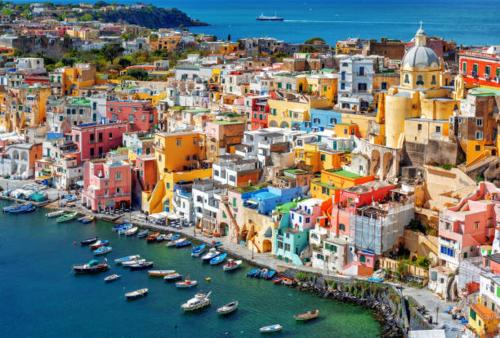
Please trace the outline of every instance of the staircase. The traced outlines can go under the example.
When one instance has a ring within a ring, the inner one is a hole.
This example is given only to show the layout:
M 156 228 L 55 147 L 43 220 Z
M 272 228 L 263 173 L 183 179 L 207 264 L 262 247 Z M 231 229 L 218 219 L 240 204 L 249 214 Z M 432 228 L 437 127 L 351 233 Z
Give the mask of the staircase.
M 221 201 L 224 208 L 223 210 L 225 213 L 229 218 L 231 222 L 231 226 L 235 230 L 231 232 L 231 235 L 230 240 L 236 242 L 234 243 L 238 243 L 240 229 L 234 216 L 231 211 L 229 204 L 228 197 L 227 195 L 221 197 Z

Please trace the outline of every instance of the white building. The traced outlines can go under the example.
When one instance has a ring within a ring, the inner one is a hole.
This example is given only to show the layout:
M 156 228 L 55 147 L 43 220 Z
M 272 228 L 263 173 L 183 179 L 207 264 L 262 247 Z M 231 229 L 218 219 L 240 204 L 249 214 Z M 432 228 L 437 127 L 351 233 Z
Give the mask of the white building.
M 31 74 L 39 74 L 47 72 L 44 66 L 44 59 L 42 58 L 18 58 L 15 60 L 16 66 L 16 70 L 24 73 Z
M 374 59 L 370 57 L 355 56 L 351 56 L 340 60 L 338 84 L 338 107 L 344 109 L 349 109 L 357 111 L 362 111 L 367 110 L 369 106 L 373 103 L 373 97 L 372 93 L 373 87 L 373 80 L 375 72 Z

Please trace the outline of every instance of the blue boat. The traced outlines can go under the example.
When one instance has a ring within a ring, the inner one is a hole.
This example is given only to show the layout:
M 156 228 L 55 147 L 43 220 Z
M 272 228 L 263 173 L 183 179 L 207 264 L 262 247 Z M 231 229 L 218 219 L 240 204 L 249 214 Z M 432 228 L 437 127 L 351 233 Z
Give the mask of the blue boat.
M 187 240 L 184 241 L 176 243 L 176 248 L 181 248 L 189 246 L 193 245 L 192 244 L 192 242 Z
M 191 256 L 194 257 L 198 257 L 204 252 L 206 248 L 206 244 L 202 244 L 198 246 L 197 246 L 192 249 Z
M 247 277 L 255 278 L 256 277 L 260 275 L 260 269 L 256 268 L 253 269 L 248 272 L 247 273 Z
M 95 256 L 104 255 L 110 253 L 112 251 L 112 247 L 106 246 L 102 246 L 93 251 L 93 253 Z
M 179 239 L 180 239 L 180 234 L 175 234 L 171 237 L 170 241 L 175 241 Z
M 221 241 L 215 241 L 217 242 L 212 242 L 212 247 L 217 248 L 221 247 L 223 244 Z
M 272 270 L 264 269 L 262 270 L 266 270 L 265 272 L 261 272 L 261 278 L 268 280 L 271 280 L 276 275 L 276 271 L 271 269 Z
M 140 238 L 144 238 L 148 236 L 149 232 L 149 230 L 145 229 L 147 230 L 143 230 L 139 232 L 138 231 L 137 237 Z
M 209 263 L 211 264 L 209 265 L 217 265 L 221 263 L 226 259 L 227 255 L 227 253 L 221 253 L 221 254 L 211 259 Z
M 32 211 L 36 210 L 36 206 L 31 203 L 26 203 L 26 204 L 4 207 L 3 210 L 5 213 L 16 214 L 34 212 Z
M 117 231 L 118 234 L 121 235 L 126 234 L 124 233 L 133 227 L 133 225 L 129 223 L 124 223 Z
M 126 230 L 130 229 L 133 225 L 129 223 L 121 223 L 113 226 L 113 231 L 118 232 L 121 230 L 125 229 Z

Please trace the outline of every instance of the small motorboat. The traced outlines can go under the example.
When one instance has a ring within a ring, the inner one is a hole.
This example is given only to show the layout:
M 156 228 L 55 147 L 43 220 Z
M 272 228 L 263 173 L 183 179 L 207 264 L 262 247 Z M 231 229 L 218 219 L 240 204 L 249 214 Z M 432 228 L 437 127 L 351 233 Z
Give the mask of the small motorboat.
M 176 272 L 174 272 L 174 273 L 166 275 L 162 278 L 167 282 L 175 281 L 181 279 L 182 279 L 182 275 Z
M 295 286 L 296 283 L 295 282 L 293 279 L 287 277 L 283 277 L 281 282 L 283 285 L 290 286 L 290 287 Z
M 272 280 L 272 283 L 276 285 L 282 284 L 282 282 L 283 278 L 279 276 L 276 276 L 278 277 L 274 277 Z
M 186 241 L 186 238 L 175 238 L 177 239 L 173 239 L 165 245 L 168 247 L 176 247 L 177 243 L 182 243 L 180 242 Z
M 36 206 L 34 204 L 30 203 L 26 203 L 24 204 L 5 207 L 4 206 L 3 211 L 6 213 L 15 214 L 28 213 L 32 212 L 36 210 Z
M 221 241 L 213 241 L 212 243 L 212 247 L 217 248 L 221 247 L 223 244 Z
M 239 302 L 237 301 L 233 301 L 217 309 L 217 313 L 221 315 L 227 315 L 232 313 L 238 309 Z
M 168 275 L 172 274 L 176 272 L 175 270 L 149 270 L 148 273 L 149 276 L 152 277 L 164 277 Z
M 206 244 L 202 244 L 193 248 L 191 252 L 191 256 L 194 257 L 198 257 L 204 252 L 206 248 Z
M 174 234 L 172 233 L 168 233 L 166 236 L 166 241 L 171 241 Z
M 192 244 L 192 242 L 188 240 L 184 240 L 179 242 L 179 240 L 175 242 L 175 247 L 177 248 L 181 248 L 189 246 L 193 245 Z
M 131 271 L 144 270 L 152 267 L 154 263 L 151 261 L 145 261 L 145 262 L 133 264 L 129 266 L 129 267 Z
M 108 246 L 102 246 L 93 251 L 93 255 L 96 256 L 105 255 L 111 252 L 112 251 L 112 247 Z
M 276 271 L 271 269 L 270 269 L 265 268 L 260 271 L 260 275 L 259 277 L 267 280 L 271 280 L 276 274 Z
M 270 325 L 262 327 L 258 330 L 262 333 L 272 333 L 281 331 L 283 327 L 279 324 L 272 324 L 274 325 Z
M 218 255 L 210 260 L 209 263 L 211 265 L 217 265 L 225 261 L 226 258 L 228 254 L 226 253 L 222 253 Z
M 65 213 L 57 218 L 56 221 L 57 223 L 61 223 L 68 222 L 76 218 L 78 214 L 77 212 L 67 212 L 69 213 Z
M 297 321 L 307 321 L 312 320 L 318 318 L 319 314 L 319 309 L 314 309 L 316 310 L 311 310 L 304 313 L 294 315 L 294 319 Z
M 210 276 L 206 276 L 208 277 L 205 277 L 205 281 L 208 283 L 209 283 L 213 280 L 212 279 Z
M 223 266 L 223 271 L 227 272 L 232 271 L 237 269 L 241 266 L 242 262 L 242 260 L 238 260 L 228 259 L 227 264 L 226 262 Z
M 84 224 L 88 224 L 94 221 L 95 217 L 90 215 L 86 216 L 84 216 L 77 219 L 80 223 Z
M 167 235 L 167 238 L 170 238 L 166 240 L 173 241 L 174 241 L 174 242 L 180 239 L 181 237 L 181 235 L 179 234 L 169 234 L 170 236 Z
M 75 274 L 94 274 L 106 271 L 109 269 L 109 265 L 106 262 L 100 263 L 96 260 L 92 260 L 88 262 L 88 263 L 80 265 L 74 265 L 73 268 Z
M 149 290 L 146 288 L 142 288 L 144 289 L 140 289 L 126 293 L 125 294 L 125 298 L 128 300 L 133 300 L 144 297 L 147 295 Z
M 114 225 L 112 229 L 113 231 L 118 232 L 119 230 L 131 228 L 133 225 L 129 223 L 119 223 L 121 224 Z
M 98 241 L 98 237 L 96 237 L 98 236 L 94 237 L 83 240 L 80 242 L 81 246 L 88 246 Z
M 201 257 L 201 258 L 203 262 L 207 262 L 209 261 L 215 257 L 221 254 L 220 253 L 220 252 L 216 250 L 218 249 L 212 248 L 207 252 L 207 253 L 202 256 Z
M 60 216 L 65 213 L 65 210 L 61 209 L 61 210 L 54 211 L 52 212 L 46 213 L 46 217 L 51 218 L 57 217 Z
M 147 230 L 142 230 L 137 233 L 137 237 L 140 238 L 144 238 L 148 236 L 149 232 L 149 230 L 145 229 Z
M 100 247 L 102 246 L 106 246 L 110 244 L 109 240 L 99 240 L 97 241 L 89 246 L 89 247 L 91 250 L 95 250 Z
M 158 237 L 157 235 L 156 242 L 161 242 L 166 241 L 167 235 L 165 234 L 160 234 Z
M 194 311 L 202 309 L 210 305 L 211 302 L 210 299 L 211 292 L 210 292 L 206 294 L 202 293 L 197 293 L 194 297 L 190 299 L 185 303 L 181 305 L 181 307 L 184 311 L 188 312 L 189 311 Z
M 138 227 L 133 227 L 129 229 L 124 232 L 124 235 L 127 236 L 131 236 L 135 235 L 138 231 Z
M 130 256 L 126 256 L 119 258 L 118 258 L 113 261 L 117 264 L 121 264 L 128 261 L 140 259 L 140 255 L 128 255 Z
M 121 278 L 121 276 L 117 274 L 113 274 L 111 275 L 110 275 L 104 278 L 105 283 L 110 283 L 117 280 Z
M 134 227 L 133 226 L 133 225 L 129 223 L 123 223 L 119 229 L 117 231 L 118 235 L 125 235 L 128 230 Z
M 259 275 L 260 277 L 260 269 L 256 268 L 253 268 L 255 269 L 251 269 L 248 273 L 247 271 L 247 277 L 254 278 L 258 278 Z
M 156 243 L 157 241 L 157 237 L 160 236 L 160 232 L 154 232 L 150 234 L 149 234 L 147 238 L 147 242 L 150 243 Z
M 187 278 L 183 281 L 180 281 L 175 283 L 175 286 L 178 288 L 189 288 L 194 287 L 198 285 L 198 282 L 195 280 L 191 280 Z
M 132 260 L 122 262 L 121 265 L 126 268 L 127 268 L 133 265 L 145 263 L 146 261 L 146 259 L 138 258 L 140 259 L 130 259 Z

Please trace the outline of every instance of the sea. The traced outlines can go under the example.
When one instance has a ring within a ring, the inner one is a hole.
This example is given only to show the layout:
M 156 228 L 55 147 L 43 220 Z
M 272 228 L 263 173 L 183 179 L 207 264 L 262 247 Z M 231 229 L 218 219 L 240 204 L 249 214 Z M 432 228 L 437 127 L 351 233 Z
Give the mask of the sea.
M 11 338 L 24 337 L 107 337 L 194 337 L 198 338 L 227 337 L 261 337 L 259 327 L 279 322 L 285 328 L 279 337 L 362 337 L 366 338 L 380 336 L 380 326 L 369 311 L 357 306 L 325 299 L 283 286 L 277 286 L 268 281 L 247 278 L 246 273 L 252 267 L 246 264 L 238 272 L 224 273 L 221 266 L 210 266 L 190 256 L 190 249 L 167 248 L 162 244 L 149 244 L 138 238 L 121 238 L 111 230 L 113 224 L 101 221 L 84 226 L 76 221 L 60 224 L 43 216 L 48 210 L 40 209 L 31 214 L 15 215 L 0 214 L 0 337 Z M 113 264 L 109 272 L 96 275 L 75 276 L 71 268 L 73 264 L 84 263 L 93 258 L 89 248 L 80 246 L 79 241 L 96 235 L 103 239 L 109 239 L 114 250 L 106 257 L 110 263 L 116 258 L 136 253 L 155 262 L 155 269 L 174 269 L 200 282 L 195 289 L 178 289 L 160 279 L 149 278 L 146 271 L 129 271 Z M 212 291 L 212 306 L 203 312 L 186 314 L 181 311 L 180 305 L 199 291 Z M 316 308 L 320 310 L 320 319 L 306 324 L 295 323 L 292 315 Z M 216 308 L 236 299 L 240 304 L 239 309 L 232 315 L 224 318 L 217 315 Z M 123 293 L 140 288 L 149 288 L 149 295 L 144 298 L 130 302 L 125 300 Z M 123 275 L 120 280 L 107 284 L 102 279 L 112 273 Z M 211 282 L 206 282 L 204 277 L 211 277 Z M 0 207 L 6 206 L 7 202 L 0 202 Z
M 221 39 L 226 39 L 230 36 L 234 40 L 244 37 L 272 37 L 299 44 L 312 37 L 320 37 L 333 44 L 338 40 L 349 38 L 379 39 L 385 37 L 408 41 L 412 39 L 422 20 L 427 35 L 440 37 L 466 45 L 500 45 L 500 0 L 311 0 L 185 0 L 142 0 L 141 2 L 153 4 L 160 7 L 174 7 L 182 10 L 192 17 L 208 23 L 211 26 L 191 28 L 194 32 L 212 34 Z M 258 22 L 255 18 L 261 14 L 282 16 L 285 22 Z M 136 3 L 136 0 L 119 0 L 118 3 Z M 60 3 L 77 2 L 70 0 L 55 0 Z

